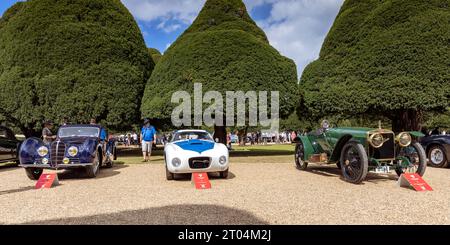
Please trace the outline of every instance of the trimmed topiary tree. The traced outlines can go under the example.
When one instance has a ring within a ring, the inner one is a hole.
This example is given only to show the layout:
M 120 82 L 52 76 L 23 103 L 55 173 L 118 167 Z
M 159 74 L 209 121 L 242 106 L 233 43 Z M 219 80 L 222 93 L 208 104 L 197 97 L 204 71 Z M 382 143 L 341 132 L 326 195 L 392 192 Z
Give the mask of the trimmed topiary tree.
M 450 103 L 450 44 L 450 2 L 439 0 L 424 1 L 420 0 L 369 0 L 365 1 L 347 0 L 342 7 L 324 43 L 318 60 L 310 64 L 303 73 L 300 84 L 302 96 L 301 107 L 307 115 L 318 118 L 329 115 L 344 115 L 349 117 L 367 114 L 384 116 L 392 120 L 393 131 L 420 130 L 424 111 L 443 111 Z
M 43 119 L 51 119 L 58 123 L 65 115 L 72 122 L 88 122 L 89 118 L 94 117 L 102 124 L 113 129 L 119 129 L 127 126 L 139 119 L 139 108 L 145 84 L 150 75 L 154 65 L 145 45 L 141 32 L 132 16 L 119 0 L 30 0 L 26 2 L 19 2 L 6 11 L 0 20 L 0 114 L 9 122 L 19 127 L 26 136 L 39 135 L 38 130 Z
M 154 48 L 148 48 L 148 51 L 153 60 L 153 61 L 155 64 L 158 63 L 162 56 L 163 55 L 159 52 L 160 51 Z
M 141 111 L 144 117 L 170 119 L 172 110 L 176 104 L 170 104 L 172 93 L 176 91 L 184 90 L 192 93 L 194 83 L 202 83 L 203 91 L 219 91 L 225 98 L 225 91 L 280 91 L 280 114 L 287 117 L 294 109 L 298 101 L 298 88 L 296 67 L 293 61 L 279 54 L 277 50 L 270 46 L 265 34 L 255 23 L 248 14 L 244 3 L 240 0 L 207 0 L 203 8 L 194 22 L 169 48 L 159 62 L 147 84 L 142 103 Z M 224 127 L 215 127 L 216 137 L 223 142 L 225 134 Z

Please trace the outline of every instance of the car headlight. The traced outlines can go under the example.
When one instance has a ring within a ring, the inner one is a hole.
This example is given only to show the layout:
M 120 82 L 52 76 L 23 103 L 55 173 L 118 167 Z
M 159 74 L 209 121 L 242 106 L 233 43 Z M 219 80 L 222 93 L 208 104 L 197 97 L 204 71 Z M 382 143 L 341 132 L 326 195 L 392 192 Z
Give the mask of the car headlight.
M 73 157 L 77 155 L 78 153 L 78 148 L 75 146 L 71 146 L 70 148 L 69 146 L 68 152 L 69 156 Z
M 402 147 L 406 147 L 410 145 L 412 141 L 411 135 L 409 133 L 404 132 L 400 133 L 397 137 L 397 140 L 400 146 Z
M 383 134 L 378 133 L 374 133 L 376 134 L 371 135 L 369 139 L 369 143 L 375 148 L 379 148 L 383 145 L 384 141 L 384 139 L 382 135 Z
M 48 153 L 48 148 L 46 146 L 42 146 L 38 148 L 37 152 L 39 155 L 39 156 L 43 157 L 47 155 Z
M 42 164 L 48 164 L 49 160 L 47 158 L 43 158 L 42 160 Z
M 178 158 L 173 158 L 172 161 L 172 165 L 175 167 L 179 167 L 181 164 L 181 160 Z
M 226 156 L 221 156 L 219 159 L 219 163 L 222 165 L 226 164 L 227 160 Z

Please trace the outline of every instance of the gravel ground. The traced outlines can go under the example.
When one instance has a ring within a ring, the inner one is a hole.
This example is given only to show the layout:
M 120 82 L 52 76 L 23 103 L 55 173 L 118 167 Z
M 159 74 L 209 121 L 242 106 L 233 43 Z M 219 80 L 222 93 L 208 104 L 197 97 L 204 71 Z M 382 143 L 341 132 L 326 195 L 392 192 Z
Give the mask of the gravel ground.
M 75 171 L 59 171 L 60 185 L 52 189 L 40 190 L 32 189 L 35 183 L 26 177 L 23 168 L 0 168 L 0 223 L 9 224 L 31 223 L 46 224 L 450 224 L 450 169 L 428 168 L 425 177 L 435 191 L 422 193 L 396 186 L 396 175 L 380 175 L 370 174 L 365 182 L 360 185 L 349 184 L 340 179 L 339 170 L 334 167 L 311 166 L 308 172 L 297 171 L 292 162 L 280 163 L 243 163 L 233 162 L 229 180 L 211 178 L 212 190 L 196 190 L 188 178 L 175 181 L 165 181 L 164 164 L 116 165 L 114 169 L 102 169 L 101 174 L 95 179 L 81 179 Z

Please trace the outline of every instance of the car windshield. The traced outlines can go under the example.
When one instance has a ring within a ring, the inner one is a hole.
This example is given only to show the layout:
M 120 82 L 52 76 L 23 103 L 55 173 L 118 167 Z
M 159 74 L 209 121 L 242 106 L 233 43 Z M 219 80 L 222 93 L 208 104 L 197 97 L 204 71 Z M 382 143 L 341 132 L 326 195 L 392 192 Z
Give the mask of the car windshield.
M 204 140 L 213 141 L 213 140 L 210 134 L 206 132 L 198 131 L 189 131 L 187 132 L 177 132 L 173 135 L 172 142 L 175 141 L 186 140 L 195 139 Z
M 93 127 L 68 127 L 66 128 L 60 128 L 58 134 L 58 135 L 60 138 L 69 137 L 99 137 L 99 128 Z

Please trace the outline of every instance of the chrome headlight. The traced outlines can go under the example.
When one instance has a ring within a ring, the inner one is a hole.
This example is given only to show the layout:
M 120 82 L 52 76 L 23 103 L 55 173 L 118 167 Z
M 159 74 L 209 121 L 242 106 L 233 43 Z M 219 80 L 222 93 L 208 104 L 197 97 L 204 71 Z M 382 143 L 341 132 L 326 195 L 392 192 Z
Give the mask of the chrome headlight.
M 406 132 L 404 132 L 400 133 L 397 137 L 397 140 L 400 146 L 402 147 L 406 147 L 410 145 L 412 141 L 412 138 L 410 134 Z
M 222 165 L 226 164 L 227 160 L 226 156 L 221 156 L 219 159 L 219 163 Z
M 369 139 L 369 141 L 370 145 L 374 147 L 375 148 L 379 148 L 383 145 L 384 141 L 384 139 L 382 135 L 383 134 L 378 133 L 374 133 L 376 134 L 371 135 Z
M 78 153 L 78 148 L 76 146 L 72 146 L 70 147 L 69 147 L 68 151 L 68 155 L 72 157 L 75 157 Z
M 181 160 L 178 158 L 173 158 L 172 161 L 172 165 L 175 167 L 179 167 L 181 164 Z
M 42 146 L 38 148 L 37 152 L 39 155 L 39 156 L 43 157 L 47 155 L 48 153 L 48 148 L 46 146 Z

